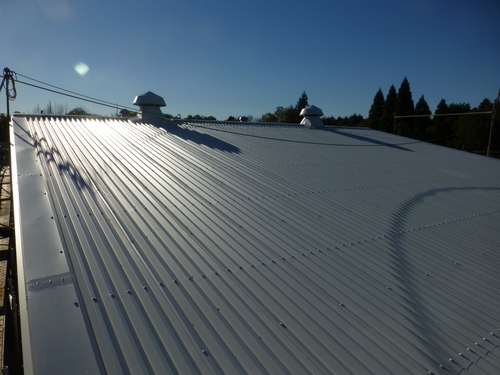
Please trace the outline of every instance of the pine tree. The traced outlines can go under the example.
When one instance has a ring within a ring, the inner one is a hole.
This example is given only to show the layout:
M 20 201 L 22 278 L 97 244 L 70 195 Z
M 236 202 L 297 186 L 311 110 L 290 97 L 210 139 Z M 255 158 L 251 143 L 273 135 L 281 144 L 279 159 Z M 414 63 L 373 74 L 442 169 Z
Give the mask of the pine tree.
M 418 140 L 424 140 L 426 135 L 426 130 L 431 124 L 431 117 L 419 117 L 414 119 L 413 126 L 413 132 Z M 423 94 L 415 106 L 415 115 L 430 115 L 432 114 L 426 101 Z
M 368 120 L 369 118 L 370 127 L 377 130 L 381 130 L 383 125 L 382 123 L 382 119 L 384 116 L 384 110 L 385 98 L 380 87 L 374 98 L 373 103 L 369 111 L 369 115 Z
M 301 110 L 309 105 L 308 102 L 308 97 L 305 91 L 304 91 L 297 103 L 295 108 L 300 112 Z
M 409 82 L 406 77 L 405 77 L 400 86 L 397 97 L 396 106 L 396 116 L 409 116 L 414 115 L 415 109 Z M 413 121 L 410 117 L 406 119 L 401 119 L 397 121 L 396 132 L 397 134 L 405 136 L 416 137 L 411 130 Z
M 396 105 L 397 97 L 397 93 L 394 85 L 391 85 L 385 100 L 383 114 L 383 118 L 380 123 L 380 130 L 387 132 L 393 132 L 393 117 L 395 114 Z
M 447 137 L 450 133 L 447 118 L 439 116 L 435 116 L 432 120 L 430 126 L 426 130 L 426 138 L 434 143 L 441 145 L 445 145 L 445 140 L 440 138 Z M 449 109 L 444 98 L 439 103 L 435 111 L 435 114 L 449 114 Z

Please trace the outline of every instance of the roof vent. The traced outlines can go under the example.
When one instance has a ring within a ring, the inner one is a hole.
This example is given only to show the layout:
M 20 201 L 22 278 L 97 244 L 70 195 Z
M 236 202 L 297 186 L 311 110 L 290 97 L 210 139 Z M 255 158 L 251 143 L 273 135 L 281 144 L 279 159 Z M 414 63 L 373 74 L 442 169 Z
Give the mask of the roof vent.
M 155 94 L 149 91 L 141 95 L 135 97 L 133 104 L 139 106 L 141 112 L 140 117 L 142 121 L 149 122 L 164 120 L 164 115 L 159 108 L 167 105 L 162 97 Z
M 300 115 L 304 117 L 301 123 L 304 127 L 311 128 L 320 128 L 324 126 L 324 125 L 319 117 L 324 115 L 321 109 L 313 105 L 309 105 L 301 110 Z

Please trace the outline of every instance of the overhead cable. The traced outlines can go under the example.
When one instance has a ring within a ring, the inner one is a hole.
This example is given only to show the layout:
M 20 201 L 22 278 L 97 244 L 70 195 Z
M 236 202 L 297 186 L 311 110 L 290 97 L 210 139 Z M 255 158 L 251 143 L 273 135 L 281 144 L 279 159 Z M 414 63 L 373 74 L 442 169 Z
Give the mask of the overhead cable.
M 130 107 L 119 106 L 115 103 L 110 102 L 106 101 L 96 98 L 85 95 L 72 91 L 53 85 L 47 83 L 24 75 L 16 72 L 17 75 L 49 87 L 64 91 L 74 95 L 69 95 L 60 91 L 50 90 L 46 88 L 25 82 L 19 81 L 17 82 L 24 84 L 34 87 L 57 93 L 63 95 L 87 101 L 97 104 L 114 108 L 118 107 L 130 109 L 134 111 L 137 109 Z

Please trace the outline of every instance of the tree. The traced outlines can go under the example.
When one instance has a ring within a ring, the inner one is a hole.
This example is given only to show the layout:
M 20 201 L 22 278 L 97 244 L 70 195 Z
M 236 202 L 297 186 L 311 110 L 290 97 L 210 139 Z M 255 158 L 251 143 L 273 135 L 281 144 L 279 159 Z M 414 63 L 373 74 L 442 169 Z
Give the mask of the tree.
M 308 106 L 308 98 L 305 90 L 295 105 L 296 106 L 291 105 L 287 107 L 277 106 L 274 113 L 266 113 L 261 117 L 260 122 L 266 122 L 289 123 L 301 123 L 301 118 L 300 113 L 302 109 Z
M 373 103 L 370 109 L 368 118 L 371 128 L 378 130 L 380 130 L 382 126 L 382 119 L 384 116 L 384 109 L 385 101 L 383 93 L 380 87 L 374 98 Z
M 298 110 L 299 114 L 301 110 L 309 105 L 308 102 L 308 97 L 305 91 L 304 91 L 298 101 L 295 107 Z
M 10 119 L 4 114 L 0 114 L 0 142 L 9 142 L 9 125 Z
M 65 114 L 70 115 L 89 115 L 91 114 L 87 112 L 86 109 L 85 109 L 81 107 L 75 107 L 70 111 Z
M 417 138 L 415 139 L 424 140 L 426 136 L 426 130 L 431 124 L 431 117 L 418 117 L 414 118 L 413 125 L 413 132 Z M 423 94 L 415 106 L 415 115 L 430 115 L 432 114 L 426 101 Z
M 397 93 L 394 85 L 391 85 L 385 100 L 383 114 L 383 118 L 380 122 L 380 130 L 387 132 L 393 132 L 393 118 L 395 113 L 396 107 L 397 97 Z
M 68 111 L 68 106 L 66 103 L 62 103 L 58 104 L 57 102 L 52 103 L 52 101 L 49 101 L 45 107 L 43 108 L 42 109 L 38 103 L 32 112 L 36 114 L 42 113 L 46 114 L 65 115 Z
M 409 82 L 405 76 L 398 91 L 395 111 L 397 116 L 409 116 L 414 115 L 415 109 Z M 411 132 L 413 119 L 408 118 L 406 119 L 399 119 L 396 124 L 396 133 L 400 135 L 406 136 L 410 136 L 415 137 L 415 135 Z
M 217 119 L 213 116 L 204 116 L 197 114 L 195 115 L 188 115 L 186 119 L 201 120 L 217 121 L 215 120 Z
M 443 116 L 435 116 L 432 120 L 430 126 L 426 130 L 426 138 L 434 143 L 441 145 L 444 145 L 446 141 L 445 137 L 451 136 L 451 130 L 449 126 L 449 122 L 447 117 Z M 445 99 L 441 99 L 435 111 L 435 115 L 443 115 L 449 113 L 449 109 L 446 103 Z

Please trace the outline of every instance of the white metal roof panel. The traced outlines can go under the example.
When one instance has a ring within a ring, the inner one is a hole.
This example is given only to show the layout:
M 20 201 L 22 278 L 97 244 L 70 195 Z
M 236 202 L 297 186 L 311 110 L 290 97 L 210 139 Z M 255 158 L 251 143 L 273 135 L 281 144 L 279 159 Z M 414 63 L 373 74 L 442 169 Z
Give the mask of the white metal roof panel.
M 87 331 L 82 346 L 92 353 L 93 368 L 100 373 L 202 373 L 379 374 L 458 373 L 467 369 L 499 367 L 500 323 L 499 279 L 500 173 L 498 161 L 366 129 L 352 128 L 305 129 L 301 126 L 189 122 L 163 128 L 116 119 L 14 116 L 15 148 L 18 158 L 19 202 L 24 202 L 16 212 L 27 300 L 25 321 L 30 321 L 34 368 L 40 373 L 56 373 L 40 366 L 39 358 L 53 351 L 40 343 L 60 339 L 57 320 L 51 316 L 50 304 L 55 301 L 69 313 L 64 319 L 75 323 L 69 328 Z M 64 274 L 72 283 L 68 296 L 60 288 L 45 288 L 55 293 L 37 301 L 36 281 Z M 49 339 L 38 332 L 36 313 L 39 302 L 47 306 L 40 315 L 54 334 Z M 57 354 L 70 359 L 71 346 Z M 39 255 L 38 248 L 51 249 Z

